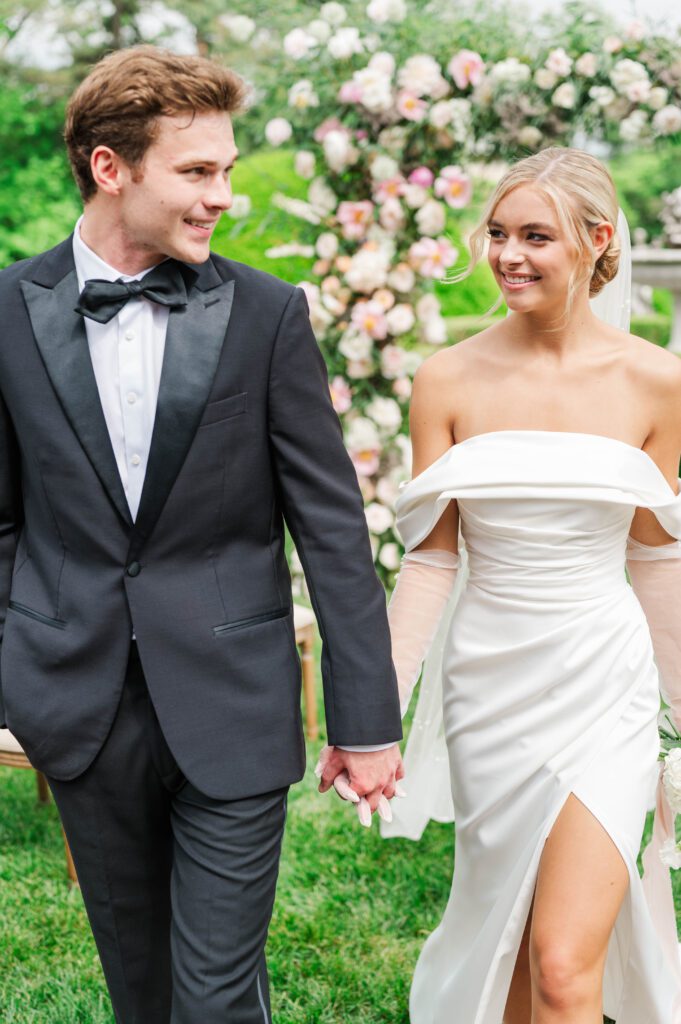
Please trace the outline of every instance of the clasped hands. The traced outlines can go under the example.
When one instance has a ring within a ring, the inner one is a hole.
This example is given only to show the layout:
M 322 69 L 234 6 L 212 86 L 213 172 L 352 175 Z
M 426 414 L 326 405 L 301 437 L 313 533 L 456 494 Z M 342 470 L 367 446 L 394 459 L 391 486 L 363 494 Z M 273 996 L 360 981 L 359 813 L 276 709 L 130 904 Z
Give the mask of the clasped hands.
M 395 796 L 404 796 L 398 781 L 404 778 L 404 770 L 398 743 L 380 751 L 354 752 L 328 745 L 322 749 L 315 772 L 320 781 L 318 789 L 322 793 L 326 792 L 333 786 L 340 798 L 355 804 L 359 820 L 365 827 L 371 827 L 372 815 L 375 811 L 386 821 L 393 820 L 389 801 Z

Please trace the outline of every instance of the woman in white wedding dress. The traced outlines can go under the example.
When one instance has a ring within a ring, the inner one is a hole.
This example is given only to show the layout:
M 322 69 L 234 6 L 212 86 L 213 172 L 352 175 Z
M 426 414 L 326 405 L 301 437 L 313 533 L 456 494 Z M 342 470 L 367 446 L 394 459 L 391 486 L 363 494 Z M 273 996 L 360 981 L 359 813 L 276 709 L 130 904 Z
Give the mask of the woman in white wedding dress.
M 427 941 L 417 964 L 410 1001 L 410 1020 L 420 1024 L 601 1024 L 604 1012 L 619 1024 L 679 1024 L 681 980 L 676 947 L 646 900 L 636 864 L 647 809 L 652 805 L 657 778 L 659 690 L 648 623 L 624 573 L 626 544 L 645 553 L 662 546 L 678 557 L 681 517 L 677 478 L 681 448 L 681 366 L 676 357 L 597 318 L 588 300 L 618 273 L 617 201 L 610 177 L 599 161 L 575 150 L 550 149 L 515 165 L 496 189 L 480 232 L 472 238 L 473 264 L 480 257 L 485 231 L 489 239 L 489 261 L 511 315 L 475 337 L 430 357 L 415 378 L 411 412 L 414 477 L 398 500 L 398 525 L 408 552 L 390 614 L 403 705 L 419 671 L 409 659 L 425 638 L 414 623 L 436 593 L 446 595 L 455 574 L 459 527 L 465 543 L 469 573 L 445 635 L 442 662 L 443 713 L 456 827 L 455 868 L 451 896 L 441 924 Z M 418 572 L 430 574 L 419 594 Z M 428 801 L 424 789 L 409 796 Z

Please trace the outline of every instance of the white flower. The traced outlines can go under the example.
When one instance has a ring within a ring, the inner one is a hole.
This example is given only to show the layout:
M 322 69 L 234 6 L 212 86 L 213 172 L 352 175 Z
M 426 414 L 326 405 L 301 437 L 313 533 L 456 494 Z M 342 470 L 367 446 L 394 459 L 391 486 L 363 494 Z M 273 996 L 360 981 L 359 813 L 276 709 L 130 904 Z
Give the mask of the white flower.
M 576 98 L 576 90 L 574 85 L 570 82 L 564 82 L 556 89 L 551 98 L 554 105 L 565 109 L 571 109 L 575 106 Z
M 537 69 L 534 75 L 534 82 L 539 88 L 547 90 L 553 88 L 556 84 L 558 80 L 558 77 L 554 71 L 544 67 Z
M 376 426 L 373 421 L 365 417 L 358 416 L 350 420 L 346 420 L 346 432 L 345 439 L 348 448 L 358 450 L 381 449 L 381 444 Z
M 247 42 L 253 34 L 256 28 L 256 22 L 248 16 L 236 14 L 237 15 L 224 15 L 219 19 L 221 23 L 227 30 L 229 34 L 236 42 L 243 43 Z
M 638 80 L 631 83 L 625 88 L 624 93 L 631 102 L 638 103 L 644 103 L 648 100 L 651 90 L 651 81 L 647 80 Z
M 404 364 L 405 368 L 405 373 L 412 377 L 414 376 L 423 361 L 423 357 L 419 353 L 414 350 L 405 352 Z
M 307 31 L 318 43 L 323 44 L 327 42 L 332 32 L 330 24 L 325 20 L 319 18 L 311 21 L 307 27 Z
M 660 858 L 665 866 L 673 869 L 677 869 L 681 868 L 681 847 L 676 843 L 675 839 L 670 837 L 662 845 L 659 852 Z
M 293 256 L 301 256 L 307 258 L 311 258 L 315 255 L 314 246 L 298 243 L 288 243 L 281 245 L 268 248 L 265 252 L 266 257 L 271 259 L 286 258 Z
M 395 233 L 403 227 L 406 221 L 406 215 L 401 203 L 396 197 L 390 197 L 380 206 L 379 217 L 379 222 L 389 232 Z
M 463 98 L 455 98 L 439 101 L 432 106 L 429 113 L 429 122 L 438 129 L 449 128 L 455 142 L 462 143 L 466 142 L 471 130 L 471 106 L 469 101 Z
M 626 58 L 615 63 L 610 73 L 610 80 L 617 91 L 624 94 L 629 86 L 634 82 L 647 81 L 649 80 L 648 72 L 644 65 L 639 62 Z
M 624 34 L 626 38 L 632 41 L 639 42 L 645 37 L 646 29 L 645 23 L 638 19 L 634 19 L 627 24 Z
M 665 758 L 662 780 L 665 794 L 669 803 L 670 807 L 675 814 L 681 813 L 681 748 L 672 748 Z
M 409 131 L 404 125 L 394 125 L 384 129 L 379 133 L 378 142 L 386 151 L 397 156 L 401 155 Z
M 406 184 L 404 188 L 403 198 L 406 205 L 411 209 L 418 209 L 425 204 L 430 197 L 427 189 L 421 185 L 413 184 Z
M 317 40 L 305 30 L 301 28 L 295 28 L 286 34 L 283 40 L 283 47 L 285 54 L 295 60 L 300 60 L 306 57 L 313 48 L 317 47 Z
M 656 134 L 661 135 L 670 135 L 675 133 L 681 131 L 681 108 L 674 105 L 667 105 L 656 112 L 653 118 L 653 128 Z
M 338 350 L 347 360 L 361 360 L 368 359 L 372 352 L 373 348 L 373 340 L 370 335 L 365 332 L 358 329 L 352 324 L 342 335 L 338 345 Z
M 375 366 L 371 359 L 365 359 L 361 360 L 352 360 L 347 362 L 346 371 L 347 376 L 353 379 L 360 379 L 369 377 L 373 374 Z
M 621 121 L 619 125 L 619 132 L 620 136 L 624 141 L 633 142 L 640 139 L 646 128 L 648 121 L 648 117 L 645 111 L 639 109 L 633 111 L 629 116 Z
M 380 247 L 375 248 L 363 247 L 351 258 L 351 264 L 344 276 L 348 284 L 354 291 L 369 294 L 386 284 L 390 255 Z
M 541 142 L 543 137 L 541 132 L 536 126 L 530 125 L 525 125 L 519 130 L 517 138 L 520 145 L 533 149 L 537 147 Z
M 340 173 L 357 159 L 357 151 L 352 145 L 349 137 L 345 131 L 334 130 L 327 133 L 324 137 L 322 144 L 324 155 L 329 168 L 336 173 Z
M 589 91 L 589 96 L 600 108 L 606 108 L 612 104 L 616 97 L 614 92 L 609 86 L 592 86 Z
M 435 199 L 431 198 L 419 209 L 415 217 L 418 228 L 421 234 L 433 237 L 440 235 L 444 230 L 446 222 L 446 207 Z
M 560 47 L 551 51 L 545 63 L 546 68 L 552 71 L 560 77 L 564 77 L 571 71 L 573 64 L 573 60 L 562 47 Z
M 615 53 L 622 49 L 623 43 L 622 39 L 620 37 L 613 35 L 608 35 L 603 42 L 603 48 L 604 52 L 611 54 Z
M 310 107 L 315 107 L 319 105 L 319 98 L 315 92 L 311 81 L 307 79 L 302 79 L 292 85 L 289 90 L 288 95 L 288 102 L 289 106 L 299 109 L 307 109 Z
M 395 71 L 396 62 L 392 54 L 387 51 L 378 51 L 372 55 L 367 66 L 391 79 Z
M 386 506 L 377 502 L 371 502 L 364 510 L 368 529 L 375 535 L 379 536 L 392 528 L 394 521 L 394 515 Z
M 415 274 L 412 268 L 406 263 L 399 263 L 393 268 L 388 276 L 388 285 L 396 291 L 403 293 L 407 293 L 411 291 L 415 283 Z
M 383 545 L 379 552 L 378 559 L 381 565 L 390 571 L 394 571 L 398 569 L 400 565 L 400 550 L 397 544 L 392 541 Z
M 432 293 L 425 293 L 419 300 L 416 305 L 416 311 L 418 319 L 424 322 L 434 317 L 439 317 L 441 314 L 441 308 L 438 298 Z
M 593 77 L 597 71 L 597 58 L 595 54 L 591 52 L 585 52 L 575 61 L 575 69 L 576 73 L 584 77 Z
M 435 345 L 443 345 L 447 340 L 447 330 L 446 321 L 441 316 L 433 316 L 426 320 L 422 327 L 423 338 L 428 344 Z
M 360 89 L 360 101 L 364 107 L 372 112 L 383 112 L 389 110 L 393 104 L 393 95 L 390 77 L 376 67 L 368 66 L 353 73 L 353 81 Z
M 334 211 L 338 204 L 338 198 L 325 179 L 321 176 L 313 179 L 308 189 L 308 201 L 314 210 L 323 218 Z
M 323 232 L 316 239 L 315 247 L 317 254 L 321 259 L 330 260 L 334 258 L 338 251 L 339 245 L 337 236 L 331 232 Z
M 389 331 L 392 335 L 397 336 L 404 334 L 411 330 L 415 322 L 415 315 L 411 306 L 407 303 L 399 303 L 392 307 L 386 314 L 386 319 Z
M 392 344 L 387 344 L 381 351 L 380 359 L 382 375 L 387 379 L 396 379 L 405 375 L 407 371 L 406 366 L 405 352 L 402 348 Z
M 529 80 L 531 73 L 530 69 L 528 65 L 520 62 L 517 58 L 512 57 L 507 59 L 503 60 L 492 66 L 489 76 L 493 82 L 498 83 L 520 84 Z
M 647 100 L 647 105 L 652 109 L 656 111 L 661 109 L 666 103 L 668 95 L 668 89 L 658 86 L 651 89 Z
M 229 216 L 234 219 L 239 219 L 247 217 L 251 211 L 252 205 L 250 197 L 244 194 L 233 194 L 231 207 L 227 211 Z
M 407 59 L 398 72 L 398 83 L 401 88 L 417 97 L 428 97 L 439 100 L 449 92 L 449 86 L 442 74 L 440 65 L 432 56 L 425 54 L 417 54 Z
M 310 151 L 300 150 L 295 153 L 294 164 L 295 172 L 298 176 L 308 180 L 314 176 L 315 170 L 315 155 Z
M 399 494 L 399 485 L 402 481 L 403 477 L 403 473 L 399 470 L 393 471 L 387 475 L 380 478 L 376 485 L 376 496 L 383 504 L 389 508 L 393 508 L 395 502 Z
M 278 146 L 289 140 L 292 135 L 292 127 L 289 121 L 282 117 L 278 117 L 268 121 L 265 127 L 265 136 L 268 143 L 273 146 Z
M 391 398 L 386 398 L 379 396 L 375 396 L 365 409 L 366 413 L 377 425 L 381 429 L 391 434 L 395 433 L 400 427 L 402 423 L 402 411 L 397 401 Z
M 378 154 L 371 164 L 370 171 L 372 179 L 376 182 L 386 181 L 396 177 L 399 173 L 399 165 L 395 159 L 385 154 Z
M 355 27 L 345 27 L 337 30 L 333 36 L 327 41 L 327 50 L 334 59 L 341 60 L 349 59 L 352 55 L 363 52 L 363 45 L 360 37 L 359 30 Z
M 347 12 L 342 4 L 332 0 L 323 4 L 319 12 L 322 19 L 326 21 L 329 25 L 336 27 L 342 24 L 347 19 Z
M 387 22 L 393 22 L 398 23 L 403 21 L 407 13 L 407 9 L 405 0 L 371 0 L 367 7 L 366 12 L 369 19 L 378 24 L 383 24 Z

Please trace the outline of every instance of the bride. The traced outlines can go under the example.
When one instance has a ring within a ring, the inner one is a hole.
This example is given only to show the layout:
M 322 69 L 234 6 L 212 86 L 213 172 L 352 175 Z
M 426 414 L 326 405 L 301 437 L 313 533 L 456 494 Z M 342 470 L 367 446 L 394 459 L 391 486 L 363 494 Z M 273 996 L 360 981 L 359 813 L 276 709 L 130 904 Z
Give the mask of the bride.
M 451 896 L 441 924 L 426 942 L 416 969 L 409 1006 L 412 1024 L 599 1024 L 605 1014 L 620 1024 L 679 1024 L 681 979 L 668 873 L 657 856 L 649 868 L 655 884 L 642 885 L 636 864 L 647 809 L 656 799 L 659 691 L 650 632 L 666 689 L 681 688 L 681 622 L 677 622 L 681 584 L 681 496 L 676 494 L 681 441 L 681 365 L 674 356 L 628 333 L 628 265 L 618 270 L 626 230 L 610 176 L 601 162 L 578 150 L 552 148 L 517 163 L 498 185 L 472 241 L 471 270 L 488 240 L 488 260 L 511 314 L 487 330 L 426 360 L 415 378 L 411 410 L 414 477 L 398 500 L 398 524 L 407 550 L 390 609 L 394 656 L 404 710 L 439 622 L 444 617 L 438 675 L 447 758 L 437 758 L 437 723 L 417 711 L 410 744 L 422 751 L 412 764 L 410 797 L 383 834 L 410 834 L 409 803 L 438 802 L 437 761 L 448 770 L 456 829 L 456 858 Z M 609 323 L 594 314 L 590 299 L 616 278 L 625 285 Z M 469 571 L 464 581 L 458 549 L 461 530 Z M 445 610 L 456 588 L 458 598 L 451 621 Z M 626 557 L 636 595 L 625 579 Z

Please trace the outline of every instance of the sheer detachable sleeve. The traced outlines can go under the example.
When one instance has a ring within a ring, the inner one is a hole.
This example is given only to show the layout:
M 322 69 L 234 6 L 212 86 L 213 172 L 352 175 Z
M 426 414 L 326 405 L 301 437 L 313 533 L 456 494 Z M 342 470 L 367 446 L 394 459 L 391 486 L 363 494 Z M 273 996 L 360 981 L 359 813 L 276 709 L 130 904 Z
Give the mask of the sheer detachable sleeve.
M 396 669 L 402 717 L 406 713 L 424 661 L 434 638 L 443 613 L 453 589 L 460 560 L 458 555 L 446 550 L 427 550 L 412 552 L 404 556 L 388 608 L 393 660 Z

